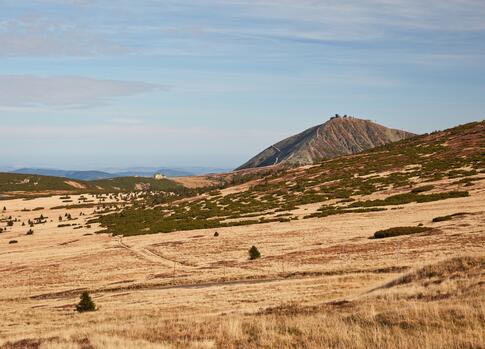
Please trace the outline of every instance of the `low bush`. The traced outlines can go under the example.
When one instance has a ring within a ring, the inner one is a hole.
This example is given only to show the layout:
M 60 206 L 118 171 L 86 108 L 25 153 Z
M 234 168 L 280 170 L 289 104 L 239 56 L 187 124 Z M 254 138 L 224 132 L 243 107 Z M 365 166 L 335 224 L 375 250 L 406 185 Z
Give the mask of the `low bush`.
M 412 226 L 408 227 L 395 227 L 375 232 L 373 238 L 376 239 L 386 238 L 407 235 L 422 233 L 432 231 L 433 229 L 428 227 L 420 226 Z
M 438 222 L 447 221 L 452 219 L 456 217 L 463 216 L 464 216 L 470 213 L 461 212 L 460 213 L 450 214 L 452 215 L 441 216 L 433 218 L 432 222 Z

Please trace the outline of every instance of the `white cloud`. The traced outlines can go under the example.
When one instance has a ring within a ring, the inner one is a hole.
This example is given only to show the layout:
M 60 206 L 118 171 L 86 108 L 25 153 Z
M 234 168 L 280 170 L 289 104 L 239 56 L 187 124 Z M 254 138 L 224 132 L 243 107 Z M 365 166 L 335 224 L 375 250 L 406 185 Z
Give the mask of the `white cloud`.
M 87 108 L 105 104 L 111 99 L 117 97 L 131 96 L 142 93 L 165 89 L 167 88 L 159 85 L 142 82 L 109 80 L 103 80 L 72 76 L 41 77 L 29 75 L 0 75 L 0 106 L 9 107 L 51 107 L 74 108 Z

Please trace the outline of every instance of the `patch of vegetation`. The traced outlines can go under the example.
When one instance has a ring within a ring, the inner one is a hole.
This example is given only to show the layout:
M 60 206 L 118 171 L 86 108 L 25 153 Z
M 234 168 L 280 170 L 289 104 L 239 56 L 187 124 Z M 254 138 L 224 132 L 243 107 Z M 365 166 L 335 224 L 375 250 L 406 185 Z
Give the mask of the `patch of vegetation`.
M 103 180 L 99 180 L 88 182 L 92 185 L 103 188 L 106 191 L 112 192 L 135 191 L 146 191 L 150 190 L 157 191 L 172 191 L 183 190 L 184 188 L 183 186 L 171 180 L 167 179 L 160 179 L 136 177 L 119 177 L 117 178 L 107 179 Z
M 452 198 L 469 197 L 469 191 L 452 191 L 450 192 L 439 193 L 433 194 L 422 194 L 408 193 L 393 195 L 388 197 L 384 199 L 361 201 L 352 203 L 349 207 L 371 207 L 378 206 L 399 205 L 406 204 L 414 202 L 420 203 L 436 201 L 448 199 Z
M 376 239 L 386 238 L 399 236 L 406 235 L 416 234 L 420 233 L 429 232 L 433 230 L 433 228 L 426 227 L 422 226 L 410 226 L 408 227 L 395 227 L 383 230 L 378 231 L 374 233 L 373 238 Z
M 456 217 L 459 217 L 463 216 L 468 215 L 471 213 L 461 212 L 459 213 L 457 213 L 449 215 L 441 216 L 433 218 L 432 222 L 439 222 L 451 220 Z

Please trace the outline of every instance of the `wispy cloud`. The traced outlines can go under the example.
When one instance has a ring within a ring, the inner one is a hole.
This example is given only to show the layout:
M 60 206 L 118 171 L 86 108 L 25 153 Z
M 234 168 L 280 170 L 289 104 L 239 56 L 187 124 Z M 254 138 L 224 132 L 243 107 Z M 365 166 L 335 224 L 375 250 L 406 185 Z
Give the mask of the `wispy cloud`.
M 29 75 L 0 75 L 0 106 L 9 107 L 51 107 L 74 108 L 87 108 L 102 105 L 107 103 L 112 99 L 118 97 L 125 97 L 147 92 L 166 89 L 164 86 L 142 82 L 130 81 L 103 80 L 74 76 L 41 77 Z
M 40 15 L 29 14 L 17 17 L 9 18 L 0 21 L 0 57 L 39 56 L 79 56 L 77 57 L 112 55 L 117 55 L 129 53 L 128 48 L 104 37 L 100 34 L 86 30 L 83 26 L 75 22 L 67 22 L 60 18 L 47 18 Z
M 132 1 L 124 0 L 115 1 L 107 0 L 37 0 L 26 6 L 28 15 L 18 15 L 18 11 L 11 11 L 16 15 L 0 14 L 0 56 L 88 56 L 165 53 L 174 54 L 190 54 L 195 50 L 199 53 L 224 51 L 221 47 L 230 47 L 268 40 L 305 43 L 400 40 L 423 40 L 423 35 L 415 36 L 415 32 L 430 32 L 440 35 L 452 33 L 485 32 L 485 2 L 481 0 L 427 0 L 353 0 L 347 1 L 297 0 L 188 0 L 183 2 L 174 0 L 140 0 L 134 7 Z M 4 0 L 6 9 L 16 9 L 18 1 Z M 54 7 L 57 11 L 41 11 L 44 6 Z M 71 18 L 69 22 L 63 18 L 67 15 Z M 213 49 L 216 42 L 218 50 Z

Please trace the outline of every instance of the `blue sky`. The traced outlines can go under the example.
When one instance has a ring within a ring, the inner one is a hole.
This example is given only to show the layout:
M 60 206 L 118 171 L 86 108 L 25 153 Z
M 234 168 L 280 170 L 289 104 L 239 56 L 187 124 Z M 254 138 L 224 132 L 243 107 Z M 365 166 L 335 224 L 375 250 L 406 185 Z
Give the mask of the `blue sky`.
M 0 0 L 0 167 L 37 166 L 82 169 L 137 166 L 207 166 L 234 167 L 277 140 L 323 122 L 336 113 L 353 115 L 376 121 L 387 126 L 423 133 L 485 118 L 485 2 L 481 0 L 373 0 L 369 1 L 267 0 L 117 0 Z

